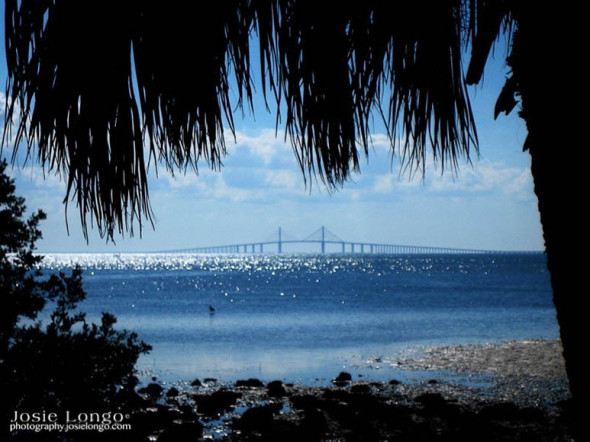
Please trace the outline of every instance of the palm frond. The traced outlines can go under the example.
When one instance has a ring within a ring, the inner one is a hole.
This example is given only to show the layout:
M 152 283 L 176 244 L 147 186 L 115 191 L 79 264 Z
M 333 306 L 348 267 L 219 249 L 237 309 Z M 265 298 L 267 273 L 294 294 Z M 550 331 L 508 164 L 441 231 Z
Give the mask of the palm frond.
M 49 170 L 64 171 L 69 178 L 66 200 L 77 203 L 85 230 L 90 219 L 106 237 L 132 230 L 135 221 L 152 220 L 145 164 L 151 159 L 173 171 L 197 168 L 202 160 L 211 168 L 220 168 L 225 152 L 224 127 L 234 130 L 234 110 L 253 103 L 253 68 L 260 69 L 262 94 L 278 108 L 277 125 L 284 125 L 305 178 L 318 177 L 331 189 L 342 184 L 359 166 L 360 157 L 369 153 L 373 116 L 382 115 L 393 150 L 398 150 L 408 168 L 423 171 L 428 148 L 443 167 L 454 167 L 459 158 L 468 157 L 478 142 L 460 60 L 466 39 L 474 27 L 465 11 L 472 2 L 448 0 L 338 2 L 334 0 L 230 0 L 206 3 L 180 1 L 156 2 L 101 0 L 6 0 L 6 50 L 9 81 L 5 131 L 15 125 L 16 144 L 24 143 Z M 259 50 L 260 66 L 251 67 L 250 56 L 255 47 Z

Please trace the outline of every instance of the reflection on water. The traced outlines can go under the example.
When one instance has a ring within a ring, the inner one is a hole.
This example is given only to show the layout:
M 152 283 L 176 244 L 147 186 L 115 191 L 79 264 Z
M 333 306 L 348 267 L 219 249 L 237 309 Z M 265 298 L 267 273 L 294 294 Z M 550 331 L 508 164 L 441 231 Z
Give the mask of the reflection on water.
M 554 338 L 558 335 L 544 255 L 446 255 L 416 256 L 356 255 L 258 255 L 54 254 L 45 260 L 46 272 L 81 264 L 86 269 L 84 276 L 88 298 L 83 307 L 91 318 L 98 318 L 103 310 L 118 316 L 120 326 L 137 331 L 141 339 L 153 345 L 154 351 L 140 360 L 140 369 L 168 379 L 191 379 L 197 377 L 214 377 L 228 380 L 245 377 L 308 381 L 333 377 L 338 371 L 347 370 L 357 375 L 380 379 L 404 376 L 390 360 L 393 355 L 415 346 L 487 342 L 525 338 Z

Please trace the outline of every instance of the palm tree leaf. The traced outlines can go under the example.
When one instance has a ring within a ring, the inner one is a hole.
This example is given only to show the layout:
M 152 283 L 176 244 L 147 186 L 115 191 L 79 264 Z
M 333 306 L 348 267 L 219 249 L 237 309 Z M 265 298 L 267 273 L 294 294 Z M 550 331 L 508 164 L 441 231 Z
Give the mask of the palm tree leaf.
M 100 232 L 110 238 L 117 232 L 132 231 L 135 221 L 152 220 L 146 172 L 148 161 L 163 165 L 173 172 L 197 167 L 203 161 L 211 168 L 221 167 L 225 151 L 224 129 L 234 130 L 234 111 L 246 105 L 252 107 L 254 86 L 250 57 L 252 51 L 259 50 L 261 89 L 268 107 L 277 106 L 277 126 L 284 125 L 305 178 L 319 177 L 329 189 L 342 185 L 352 172 L 358 170 L 361 156 L 368 155 L 375 114 L 383 118 L 392 147 L 410 170 L 423 170 L 428 150 L 443 167 L 455 167 L 459 158 L 467 157 L 478 142 L 460 60 L 466 38 L 481 22 L 465 13 L 472 3 L 480 6 L 481 1 L 442 0 L 349 2 L 297 0 L 230 0 L 207 3 L 172 0 L 164 4 L 157 2 L 99 0 L 6 0 L 7 67 L 9 73 L 5 136 L 14 124 L 17 147 L 22 142 L 48 170 L 64 171 L 69 178 L 66 200 L 76 202 L 84 228 L 95 221 Z

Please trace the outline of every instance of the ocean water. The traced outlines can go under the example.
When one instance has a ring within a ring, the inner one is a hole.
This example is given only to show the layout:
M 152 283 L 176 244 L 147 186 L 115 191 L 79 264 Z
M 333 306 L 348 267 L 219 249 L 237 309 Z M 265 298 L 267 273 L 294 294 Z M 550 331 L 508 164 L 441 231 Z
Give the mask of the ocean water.
M 260 255 L 64 254 L 47 254 L 44 263 L 46 271 L 65 270 L 77 264 L 84 268 L 84 284 L 88 299 L 79 306 L 95 322 L 104 310 L 116 315 L 118 327 L 135 331 L 141 339 L 153 346 L 152 352 L 141 357 L 137 367 L 142 375 L 172 382 L 211 377 L 226 382 L 251 377 L 267 380 L 313 383 L 322 382 L 343 370 L 366 378 L 381 380 L 421 375 L 405 373 L 395 362 L 397 358 L 427 346 L 488 343 L 517 339 L 558 338 L 558 332 L 545 256 L 538 254 L 458 255 Z

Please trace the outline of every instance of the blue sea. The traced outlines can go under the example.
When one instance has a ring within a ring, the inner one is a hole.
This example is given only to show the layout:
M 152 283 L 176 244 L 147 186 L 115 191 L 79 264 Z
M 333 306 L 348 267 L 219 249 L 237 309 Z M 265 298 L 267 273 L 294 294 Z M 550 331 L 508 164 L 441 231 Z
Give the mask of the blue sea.
M 140 358 L 137 367 L 141 375 L 171 382 L 210 377 L 226 382 L 253 377 L 268 381 L 278 379 L 288 382 L 320 383 L 344 370 L 365 378 L 381 380 L 411 376 L 396 364 L 397 359 L 425 347 L 476 343 L 480 344 L 519 339 L 556 339 L 558 331 L 545 255 L 538 254 L 435 255 L 378 255 L 360 254 L 338 255 L 218 254 L 48 254 L 43 262 L 47 271 L 66 270 L 77 264 L 84 269 L 84 282 L 87 298 L 80 306 L 90 320 L 98 321 L 103 310 L 112 313 L 118 318 L 117 327 L 135 331 L 141 339 L 153 346 L 151 353 Z

